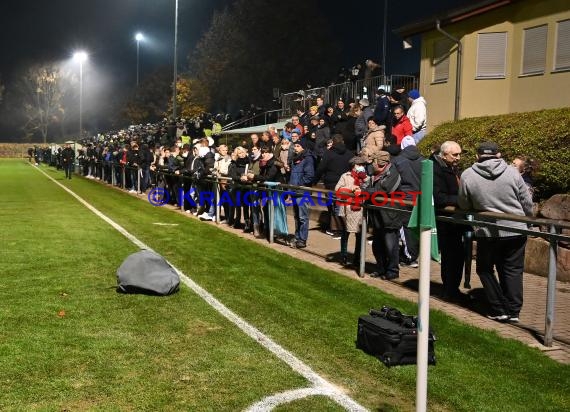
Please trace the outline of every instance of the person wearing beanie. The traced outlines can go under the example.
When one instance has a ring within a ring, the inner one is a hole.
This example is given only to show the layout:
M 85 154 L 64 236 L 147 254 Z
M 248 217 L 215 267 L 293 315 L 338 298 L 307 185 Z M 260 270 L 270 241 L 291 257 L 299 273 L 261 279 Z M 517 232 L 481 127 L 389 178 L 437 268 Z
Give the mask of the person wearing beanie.
M 425 135 L 427 126 L 427 104 L 424 98 L 422 97 L 417 89 L 412 89 L 408 94 L 408 99 L 411 104 L 409 109 L 407 115 L 412 125 L 413 131 L 413 137 L 416 143 L 419 143 Z
M 527 224 L 506 219 L 494 218 L 492 220 L 500 227 L 475 227 L 475 235 L 477 239 L 477 256 L 476 269 L 487 297 L 489 318 L 500 322 L 519 322 L 519 313 L 523 304 L 523 274 L 527 236 L 507 228 L 527 230 Z M 477 152 L 477 162 L 463 172 L 459 182 L 458 205 L 464 211 L 482 212 L 487 211 L 522 216 L 533 216 L 532 198 L 520 173 L 503 160 L 497 144 L 493 142 L 486 142 L 479 145 Z M 498 280 L 495 274 L 497 270 Z
M 385 90 L 381 88 L 378 88 L 375 94 L 376 96 L 376 105 L 374 111 L 374 117 L 377 124 L 386 126 L 389 134 L 390 132 L 391 120 L 391 106 Z

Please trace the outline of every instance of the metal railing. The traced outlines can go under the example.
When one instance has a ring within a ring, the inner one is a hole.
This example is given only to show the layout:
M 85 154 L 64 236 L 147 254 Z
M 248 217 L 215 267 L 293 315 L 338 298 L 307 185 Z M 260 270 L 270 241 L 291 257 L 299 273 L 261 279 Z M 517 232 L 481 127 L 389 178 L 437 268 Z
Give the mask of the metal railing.
M 557 274 L 557 251 L 559 242 L 570 242 L 570 236 L 561 233 L 563 229 L 570 230 L 570 221 L 536 218 L 492 212 L 461 212 L 448 207 L 439 211 L 436 220 L 443 222 L 507 230 L 511 232 L 545 239 L 549 244 L 547 290 L 544 336 L 544 346 L 552 347 L 554 337 L 556 280 Z M 220 184 L 228 185 L 230 189 L 246 189 L 250 191 L 265 192 L 267 199 L 273 199 L 275 193 L 305 193 L 316 199 L 321 199 L 323 194 L 329 199 L 336 201 L 335 192 L 328 190 L 311 187 L 295 186 L 285 184 L 243 183 L 234 181 L 227 177 L 209 176 L 199 180 L 187 175 L 178 175 L 159 170 L 152 172 L 151 185 L 156 186 L 159 181 L 168 182 L 167 176 L 179 180 L 183 188 L 187 182 L 194 183 L 210 184 L 214 194 L 215 212 L 214 220 L 218 225 L 221 221 L 220 198 Z M 125 188 L 126 171 L 134 169 L 127 165 L 121 165 L 114 162 L 102 162 L 101 173 L 101 180 L 113 185 Z M 362 204 L 363 214 L 361 233 L 368 233 L 367 215 L 372 211 L 385 209 L 407 214 L 411 213 L 411 203 L 402 200 L 404 207 L 377 206 L 367 203 Z M 268 242 L 274 243 L 274 202 L 268 201 L 267 216 Z M 358 276 L 364 276 L 366 259 L 366 236 L 361 236 L 361 252 L 358 272 Z M 492 220 L 519 222 L 527 224 L 529 229 L 514 228 L 496 223 Z M 139 193 L 141 188 L 141 175 L 140 168 L 135 168 L 137 179 L 136 186 Z M 530 229 L 532 227 L 546 228 L 545 232 Z M 177 206 L 184 209 L 184 199 Z M 111 173 L 110 179 L 106 173 Z
M 407 91 L 417 87 L 417 77 L 406 75 L 391 75 L 389 76 L 378 76 L 367 79 L 363 79 L 352 82 L 347 82 L 331 85 L 327 87 L 319 87 L 287 93 L 281 95 L 281 109 L 267 111 L 245 118 L 237 120 L 226 125 L 221 130 L 226 132 L 239 127 L 250 127 L 256 125 L 256 120 L 260 120 L 263 116 L 263 124 L 269 123 L 269 118 L 276 115 L 278 120 L 294 114 L 297 108 L 306 111 L 311 106 L 316 104 L 316 98 L 321 95 L 326 103 L 333 105 L 337 102 L 339 98 L 358 100 L 366 95 L 371 102 L 374 97 L 374 91 L 380 87 L 384 87 L 388 93 L 399 85 L 403 85 Z
M 311 106 L 316 104 L 316 97 L 321 95 L 326 103 L 333 105 L 337 102 L 339 98 L 358 100 L 366 95 L 372 102 L 374 95 L 374 91 L 381 86 L 385 88 L 387 92 L 394 90 L 397 86 L 402 85 L 408 91 L 418 86 L 416 77 L 407 75 L 392 75 L 388 76 L 378 76 L 367 79 L 363 79 L 331 85 L 327 87 L 321 87 L 287 93 L 281 96 L 282 109 L 293 113 L 297 107 L 305 111 Z

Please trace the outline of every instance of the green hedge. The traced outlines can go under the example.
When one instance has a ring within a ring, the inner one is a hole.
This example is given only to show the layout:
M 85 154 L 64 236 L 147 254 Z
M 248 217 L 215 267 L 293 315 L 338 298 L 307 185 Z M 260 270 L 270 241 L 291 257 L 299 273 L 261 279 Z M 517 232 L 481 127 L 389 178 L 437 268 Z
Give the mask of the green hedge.
M 464 169 L 470 166 L 475 160 L 476 148 L 478 144 L 484 141 L 495 141 L 499 146 L 503 158 L 509 162 L 517 155 L 525 155 L 537 161 L 539 166 L 538 172 L 534 176 L 538 198 L 545 199 L 556 193 L 570 193 L 570 108 L 564 108 L 530 112 L 472 118 L 441 124 L 428 134 L 419 144 L 419 148 L 425 155 L 429 155 L 432 144 L 440 144 L 448 140 L 456 141 L 461 145 L 463 152 L 460 166 Z

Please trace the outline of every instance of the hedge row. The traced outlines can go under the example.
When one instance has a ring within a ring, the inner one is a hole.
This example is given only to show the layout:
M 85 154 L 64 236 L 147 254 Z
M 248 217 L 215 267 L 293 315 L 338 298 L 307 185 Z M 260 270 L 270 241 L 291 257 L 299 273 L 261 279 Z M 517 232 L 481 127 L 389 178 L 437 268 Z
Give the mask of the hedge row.
M 432 145 L 439 144 L 449 140 L 458 142 L 462 146 L 463 154 L 460 165 L 462 169 L 469 167 L 475 160 L 476 149 L 479 143 L 486 141 L 495 141 L 499 146 L 503 158 L 509 162 L 517 155 L 525 155 L 538 163 L 539 167 L 534 177 L 537 195 L 540 199 L 545 199 L 554 194 L 570 192 L 570 108 L 563 108 L 521 113 L 463 119 L 455 122 L 450 122 L 439 125 L 420 142 L 419 148 L 424 155 L 429 155 Z

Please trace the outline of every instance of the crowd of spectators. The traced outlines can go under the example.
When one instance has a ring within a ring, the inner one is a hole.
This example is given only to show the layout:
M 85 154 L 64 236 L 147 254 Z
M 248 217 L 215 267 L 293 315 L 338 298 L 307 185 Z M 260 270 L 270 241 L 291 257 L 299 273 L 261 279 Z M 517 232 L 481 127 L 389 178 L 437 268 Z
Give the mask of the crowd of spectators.
M 135 193 L 144 193 L 153 187 L 165 188 L 169 201 L 205 221 L 213 221 L 218 210 L 212 196 L 200 196 L 219 188 L 219 197 L 230 200 L 222 203 L 219 217 L 222 222 L 261 238 L 269 236 L 268 204 L 261 202 L 266 182 L 308 187 L 322 184 L 324 188 L 332 191 L 345 190 L 357 196 L 363 192 L 405 192 L 405 200 L 412 200 L 412 193 L 420 191 L 420 166 L 424 158 L 415 146 L 425 134 L 426 103 L 416 90 L 407 91 L 399 86 L 391 96 L 381 89 L 376 90 L 373 104 L 364 98 L 357 102 L 340 99 L 333 105 L 325 104 L 322 96 L 305 112 L 301 107 L 280 131 L 272 125 L 262 132 L 249 135 L 233 148 L 219 142 L 221 127 L 218 116 L 142 125 L 85 139 L 77 157 L 79 172 L 87 178 L 101 180 Z M 370 276 L 385 279 L 398 278 L 400 266 L 418 267 L 419 242 L 408 228 L 409 214 L 393 209 L 374 209 L 369 212 L 369 222 L 373 229 L 372 246 L 377 268 Z M 472 201 L 460 189 L 461 176 L 456 166 L 462 149 L 456 142 L 444 142 L 441 147 L 433 147 L 431 158 L 434 163 L 434 200 L 438 207 L 452 206 L 460 207 L 462 202 Z M 362 221 L 361 205 L 331 203 L 323 230 L 340 241 L 339 263 L 353 267 L 359 259 Z M 463 235 L 470 227 L 450 224 L 438 224 L 442 258 L 441 275 L 446 299 L 459 302 L 467 299 L 459 290 L 463 267 Z M 488 272 L 485 277 L 493 303 L 491 311 L 495 319 L 516 321 L 522 300 L 517 269 L 509 266 L 509 273 L 499 275 L 509 277 L 511 287 L 503 294 L 499 293 Z M 295 190 L 288 196 L 294 209 L 295 233 L 285 240 L 293 247 L 304 249 L 309 241 L 309 202 L 303 201 L 305 194 Z M 532 184 L 530 161 L 522 156 L 512 160 L 515 172 L 505 174 L 507 183 L 519 190 L 519 178 L 527 192 L 521 194 L 525 204 L 517 208 L 512 198 L 506 212 L 527 213 Z M 494 145 L 488 153 L 483 151 L 476 170 L 484 170 L 492 159 L 495 174 L 504 174 L 504 163 Z M 65 169 L 65 149 L 43 154 L 44 160 L 59 168 Z M 351 232 L 358 240 L 353 254 L 348 253 L 348 240 Z M 516 239 L 518 263 L 521 256 L 520 239 Z M 515 299 L 511 306 L 501 300 Z M 507 249 L 502 256 L 508 261 L 509 253 Z M 496 184 L 491 180 L 485 180 L 486 186 Z M 493 247 L 498 247 L 496 242 L 487 241 Z M 485 262 L 488 271 L 491 263 Z

